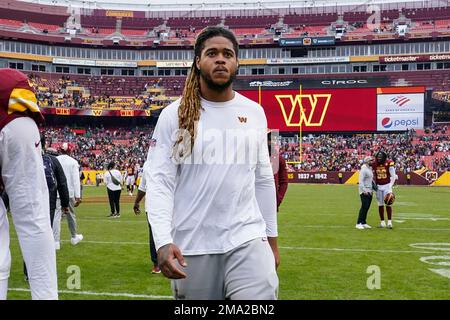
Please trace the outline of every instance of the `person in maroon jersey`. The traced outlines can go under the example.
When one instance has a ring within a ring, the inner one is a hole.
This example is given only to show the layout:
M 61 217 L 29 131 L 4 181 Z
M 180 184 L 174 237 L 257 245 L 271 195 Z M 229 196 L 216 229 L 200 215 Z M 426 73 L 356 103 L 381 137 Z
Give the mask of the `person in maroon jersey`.
M 393 161 L 388 159 L 386 152 L 380 150 L 376 155 L 375 161 L 372 165 L 372 169 L 374 174 L 375 184 L 376 182 L 377 188 L 376 195 L 379 208 L 379 213 L 381 221 L 380 226 L 381 228 L 385 228 L 386 224 L 384 220 L 384 208 L 385 206 L 384 199 L 387 194 L 392 193 L 392 188 L 396 180 L 395 165 Z M 393 226 L 392 223 L 392 205 L 386 205 L 387 216 L 388 220 L 387 227 L 391 230 Z
M 126 176 L 125 180 L 127 189 L 127 191 L 131 197 L 133 195 L 135 182 L 135 164 L 131 162 L 126 170 Z
M 273 169 L 275 185 L 276 192 L 277 206 L 277 212 L 279 211 L 279 207 L 283 200 L 288 187 L 287 164 L 282 156 L 274 143 L 272 143 L 272 132 L 273 131 L 269 130 L 268 135 L 268 145 L 272 168 Z
M 1 170 L 0 181 L 9 197 L 10 209 L 24 260 L 27 266 L 32 299 L 58 299 L 55 246 L 49 216 L 49 193 L 44 170 L 40 135 L 36 123 L 43 120 L 32 85 L 24 74 L 16 70 L 10 69 L 0 69 L 0 164 Z M 4 203 L 0 199 L 0 300 L 6 299 L 11 262 L 9 246 L 9 226 Z

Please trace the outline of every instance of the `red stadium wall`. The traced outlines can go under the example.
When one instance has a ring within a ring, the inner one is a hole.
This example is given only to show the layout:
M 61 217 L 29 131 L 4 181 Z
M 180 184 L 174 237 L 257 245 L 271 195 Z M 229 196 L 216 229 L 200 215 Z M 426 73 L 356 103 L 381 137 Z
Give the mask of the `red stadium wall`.
M 342 181 L 339 180 L 339 172 L 330 172 L 324 171 L 326 172 L 288 172 L 288 183 L 310 183 L 331 184 L 335 184 L 344 183 L 352 177 L 356 173 L 352 172 L 342 172 Z
M 302 172 L 298 171 L 294 172 L 288 172 L 288 183 L 303 183 L 326 184 L 346 184 L 353 185 L 358 184 L 358 180 L 359 172 L 326 172 L 328 171 L 320 172 Z M 401 172 L 397 172 L 398 178 L 396 184 L 401 185 L 431 185 L 434 181 L 429 181 L 422 175 L 413 172 L 409 174 L 410 179 L 407 178 L 407 174 Z M 441 172 L 436 175 L 438 179 L 448 173 Z M 340 173 L 342 177 L 340 181 Z

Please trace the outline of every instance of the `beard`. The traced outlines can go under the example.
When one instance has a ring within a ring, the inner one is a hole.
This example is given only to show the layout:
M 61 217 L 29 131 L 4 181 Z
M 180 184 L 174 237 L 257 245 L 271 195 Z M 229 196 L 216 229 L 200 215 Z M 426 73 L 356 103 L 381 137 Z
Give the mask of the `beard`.
M 219 91 L 226 89 L 232 84 L 236 77 L 237 71 L 237 70 L 234 72 L 230 74 L 230 77 L 226 82 L 222 83 L 218 83 L 213 80 L 209 74 L 202 70 L 200 70 L 200 77 L 203 79 L 210 90 Z

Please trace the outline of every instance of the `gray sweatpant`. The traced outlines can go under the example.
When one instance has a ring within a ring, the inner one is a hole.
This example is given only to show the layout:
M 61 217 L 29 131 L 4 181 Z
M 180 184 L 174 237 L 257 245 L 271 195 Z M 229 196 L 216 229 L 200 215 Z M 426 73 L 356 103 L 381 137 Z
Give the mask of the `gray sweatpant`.
M 212 254 L 192 256 L 184 256 L 186 262 L 188 266 L 185 268 L 179 265 L 177 266 L 187 274 L 186 279 L 172 280 L 172 288 L 175 299 L 180 300 L 222 300 L 226 299 L 235 300 L 276 300 L 278 293 L 278 277 L 276 272 L 274 255 L 266 238 L 258 238 L 247 242 L 229 252 L 222 254 Z
M 55 242 L 60 242 L 60 238 L 61 220 L 62 213 L 60 199 L 57 199 L 55 214 L 53 224 L 53 233 Z M 74 209 L 75 200 L 74 198 L 70 198 L 69 203 L 69 214 L 65 215 L 67 216 L 68 225 L 71 236 L 73 238 L 76 236 L 77 232 L 77 226 L 75 214 Z

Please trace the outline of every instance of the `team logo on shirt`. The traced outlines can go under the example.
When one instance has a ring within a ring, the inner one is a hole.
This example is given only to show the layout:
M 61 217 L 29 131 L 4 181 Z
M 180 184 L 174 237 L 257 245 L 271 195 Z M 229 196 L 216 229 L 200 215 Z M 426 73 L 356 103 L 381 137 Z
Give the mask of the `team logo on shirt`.
M 247 123 L 247 117 L 239 117 L 238 115 L 238 121 L 239 119 L 240 123 Z

